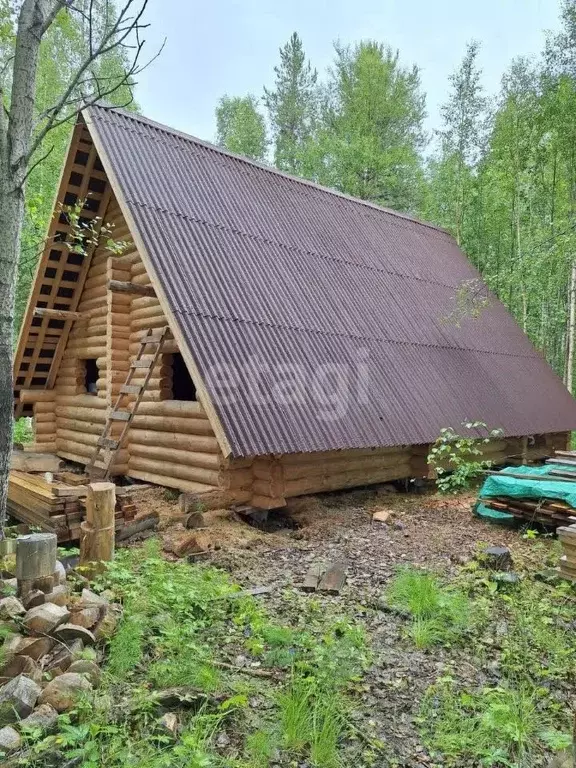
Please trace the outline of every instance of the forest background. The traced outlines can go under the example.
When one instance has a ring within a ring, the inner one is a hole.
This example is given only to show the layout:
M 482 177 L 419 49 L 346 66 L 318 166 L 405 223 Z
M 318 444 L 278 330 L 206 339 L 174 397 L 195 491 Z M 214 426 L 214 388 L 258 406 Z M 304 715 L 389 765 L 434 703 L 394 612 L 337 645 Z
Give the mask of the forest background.
M 371 202 L 418 216 L 450 231 L 480 272 L 490 289 L 501 299 L 572 391 L 574 379 L 576 320 L 576 0 L 562 0 L 558 32 L 547 35 L 540 57 L 513 59 L 503 75 L 499 94 L 486 93 L 482 83 L 481 42 L 469 41 L 463 61 L 447 82 L 440 129 L 431 134 L 425 132 L 426 102 L 418 66 L 406 66 L 400 53 L 378 40 L 335 45 L 333 65 L 320 74 L 309 60 L 297 32 L 281 49 L 273 86 L 260 94 L 224 95 L 216 106 L 217 142 L 226 148 Z M 49 155 L 30 175 L 26 198 L 26 220 L 19 269 L 17 316 L 22 315 L 53 202 L 71 128 L 66 123 L 50 135 L 38 156 Z M 37 94 L 38 110 L 53 102 L 85 49 L 85 33 L 78 18 L 62 12 L 43 43 Z M 0 0 L 0 58 L 9 60 L 14 42 L 14 16 L 11 0 Z M 481 311 L 487 299 L 473 284 L 462 286 L 455 297 L 457 315 Z M 115 49 L 99 63 L 99 77 L 119 78 L 127 63 Z M 128 86 L 113 95 L 115 104 L 138 109 Z

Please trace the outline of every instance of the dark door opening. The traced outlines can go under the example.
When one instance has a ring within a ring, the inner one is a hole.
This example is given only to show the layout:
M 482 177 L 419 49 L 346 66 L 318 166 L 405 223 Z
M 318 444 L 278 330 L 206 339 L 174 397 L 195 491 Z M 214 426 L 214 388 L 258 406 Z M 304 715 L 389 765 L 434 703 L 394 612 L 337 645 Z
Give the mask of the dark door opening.
M 85 388 L 87 393 L 96 395 L 98 394 L 97 383 L 99 377 L 99 373 L 96 359 L 87 359 L 84 361 L 85 367 L 85 382 L 84 380 Z
M 185 361 L 180 353 L 174 353 L 172 357 L 172 397 L 174 400 L 197 401 L 196 388 L 187 368 Z

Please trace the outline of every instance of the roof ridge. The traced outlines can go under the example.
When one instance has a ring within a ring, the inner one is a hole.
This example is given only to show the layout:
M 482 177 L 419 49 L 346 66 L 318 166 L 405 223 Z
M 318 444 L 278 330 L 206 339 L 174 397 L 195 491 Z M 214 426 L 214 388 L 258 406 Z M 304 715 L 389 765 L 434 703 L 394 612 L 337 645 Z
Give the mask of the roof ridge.
M 114 112 L 134 121 L 151 126 L 170 135 L 178 136 L 192 143 L 240 161 L 248 165 L 322 192 L 359 204 L 374 210 L 424 227 L 452 237 L 451 233 L 441 227 L 406 213 L 397 211 L 348 194 L 305 178 L 289 174 L 265 163 L 251 159 L 223 148 L 210 142 L 174 128 L 137 113 L 131 112 L 123 108 L 98 104 L 93 104 L 81 111 L 100 110 L 107 112 Z

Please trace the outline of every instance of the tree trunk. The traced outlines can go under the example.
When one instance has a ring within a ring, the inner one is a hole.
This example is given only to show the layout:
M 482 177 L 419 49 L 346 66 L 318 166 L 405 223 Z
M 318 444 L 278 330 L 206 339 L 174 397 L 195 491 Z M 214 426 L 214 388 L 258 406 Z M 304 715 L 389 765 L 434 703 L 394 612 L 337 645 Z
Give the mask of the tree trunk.
M 21 226 L 24 210 L 24 199 L 22 190 L 15 191 L 6 184 L 7 174 L 6 164 L 2 162 L 0 189 L 0 242 L 2 246 L 0 253 L 0 530 L 2 539 L 7 517 L 7 495 L 13 431 L 13 380 L 12 375 L 13 353 L 14 317 L 16 270 L 20 248 Z
M 573 380 L 574 354 L 574 350 L 576 323 L 576 260 L 572 263 L 569 296 L 569 312 L 567 342 L 566 375 L 566 386 L 572 394 Z

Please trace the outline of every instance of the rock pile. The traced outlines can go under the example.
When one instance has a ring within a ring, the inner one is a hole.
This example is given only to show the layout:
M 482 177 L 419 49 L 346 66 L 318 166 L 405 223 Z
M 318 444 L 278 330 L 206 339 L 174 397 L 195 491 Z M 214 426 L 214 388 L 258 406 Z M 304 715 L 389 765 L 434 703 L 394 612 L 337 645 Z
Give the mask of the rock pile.
M 59 714 L 73 708 L 81 696 L 88 694 L 99 684 L 102 653 L 99 648 L 114 632 L 121 613 L 120 606 L 110 602 L 106 595 L 99 595 L 86 588 L 80 592 L 74 592 L 67 580 L 65 570 L 60 562 L 52 580 L 41 579 L 21 600 L 8 592 L 14 592 L 16 586 L 14 578 L 0 581 L 0 634 L 6 638 L 0 650 L 0 753 L 13 752 L 21 747 L 21 731 L 31 727 L 49 730 L 55 726 Z

